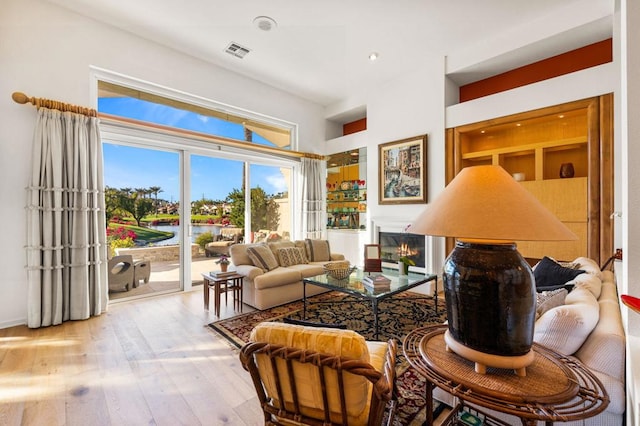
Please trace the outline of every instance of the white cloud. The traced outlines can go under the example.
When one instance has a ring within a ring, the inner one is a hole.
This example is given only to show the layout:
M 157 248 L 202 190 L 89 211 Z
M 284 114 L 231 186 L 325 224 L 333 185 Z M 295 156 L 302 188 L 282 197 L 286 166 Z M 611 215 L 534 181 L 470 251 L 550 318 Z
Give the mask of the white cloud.
M 266 180 L 268 184 L 274 188 L 274 193 L 284 192 L 288 190 L 287 182 L 284 177 L 280 172 L 275 174 L 266 176 Z

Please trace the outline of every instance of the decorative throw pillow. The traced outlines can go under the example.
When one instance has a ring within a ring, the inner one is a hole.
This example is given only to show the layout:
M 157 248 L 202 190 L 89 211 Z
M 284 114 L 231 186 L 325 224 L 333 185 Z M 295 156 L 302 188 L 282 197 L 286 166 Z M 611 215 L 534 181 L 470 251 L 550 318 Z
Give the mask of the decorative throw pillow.
M 582 346 L 599 321 L 599 312 L 600 306 L 597 300 L 589 290 L 581 288 L 576 288 L 568 294 L 563 305 L 551 309 L 543 314 L 535 323 L 534 336 L 534 341 L 562 354 L 567 355 L 572 355 Z
M 561 288 L 565 288 L 565 283 L 571 288 L 567 288 L 569 292 L 574 285 L 567 283 L 579 275 L 586 272 L 583 270 L 578 270 L 564 267 L 552 259 L 545 256 L 533 269 L 536 287 L 537 292 L 544 291 L 549 291 Z
M 276 268 L 279 266 L 278 262 L 269 247 L 265 245 L 256 245 L 247 249 L 247 253 L 249 257 L 254 265 L 260 268 L 265 272 L 267 272 Z
M 331 260 L 330 255 L 330 249 L 328 240 L 322 240 L 306 239 L 305 241 L 307 257 L 310 261 L 314 262 L 323 261 L 327 261 Z
M 300 248 L 296 247 L 288 247 L 286 248 L 279 248 L 277 251 L 280 266 L 285 267 L 298 264 L 307 264 L 308 262 L 304 250 Z
M 536 300 L 537 300 L 536 309 L 536 321 L 543 314 L 547 311 L 555 307 L 563 305 L 568 292 L 566 288 L 561 288 L 551 291 L 545 291 L 537 293 Z

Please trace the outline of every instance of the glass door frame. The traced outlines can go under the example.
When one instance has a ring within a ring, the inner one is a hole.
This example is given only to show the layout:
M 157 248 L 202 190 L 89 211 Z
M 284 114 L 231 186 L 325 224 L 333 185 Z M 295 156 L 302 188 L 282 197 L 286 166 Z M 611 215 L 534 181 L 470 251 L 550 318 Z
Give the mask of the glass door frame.
M 224 148 L 214 143 L 209 143 L 187 135 L 168 134 L 151 126 L 145 127 L 129 123 L 106 120 L 102 120 L 100 132 L 102 141 L 148 149 L 161 150 L 178 153 L 179 157 L 180 195 L 180 206 L 179 210 L 180 218 L 180 291 L 190 291 L 193 286 L 190 266 L 192 261 L 191 250 L 191 244 L 184 244 L 185 240 L 190 242 L 192 233 L 191 222 L 191 155 L 209 156 L 245 162 L 245 175 L 243 176 L 245 187 L 250 189 L 245 191 L 245 229 L 251 229 L 251 215 L 250 166 L 254 164 L 292 168 L 292 175 L 290 193 L 291 200 L 298 200 L 298 177 L 300 173 L 300 163 L 294 160 L 263 156 L 256 161 L 256 152 L 244 152 L 239 149 Z M 295 201 L 290 202 L 292 237 L 299 234 L 299 222 L 295 207 Z

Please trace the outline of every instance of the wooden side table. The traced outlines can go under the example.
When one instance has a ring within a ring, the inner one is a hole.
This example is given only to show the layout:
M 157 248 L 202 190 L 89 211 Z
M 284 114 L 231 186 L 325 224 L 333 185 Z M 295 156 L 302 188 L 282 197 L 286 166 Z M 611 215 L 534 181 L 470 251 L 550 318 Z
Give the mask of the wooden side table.
M 468 403 L 519 417 L 524 425 L 535 425 L 540 419 L 550 426 L 555 421 L 569 421 L 585 419 L 603 411 L 609 405 L 609 397 L 601 382 L 585 367 L 578 360 L 561 355 L 541 345 L 534 344 L 535 361 L 527 368 L 527 375 L 523 377 L 518 376 L 511 370 L 488 368 L 485 376 L 474 371 L 474 363 L 463 358 L 452 352 L 447 351 L 443 336 L 446 325 L 420 327 L 407 335 L 403 345 L 404 355 L 415 369 L 426 378 L 427 388 L 427 413 L 426 424 L 433 424 L 433 410 L 432 392 L 435 385 L 458 398 L 462 402 L 453 410 L 453 414 Z M 497 420 L 493 424 L 506 424 Z
M 202 275 L 204 279 L 203 291 L 204 301 L 204 309 L 209 310 L 210 289 L 214 288 L 214 312 L 216 316 L 220 317 L 220 300 L 222 291 L 224 285 L 225 297 L 227 301 L 227 291 L 233 289 L 234 309 L 238 309 L 242 313 L 242 301 L 243 293 L 242 288 L 243 280 L 243 276 L 238 274 L 234 274 L 222 277 L 217 277 L 210 273 L 204 272 Z

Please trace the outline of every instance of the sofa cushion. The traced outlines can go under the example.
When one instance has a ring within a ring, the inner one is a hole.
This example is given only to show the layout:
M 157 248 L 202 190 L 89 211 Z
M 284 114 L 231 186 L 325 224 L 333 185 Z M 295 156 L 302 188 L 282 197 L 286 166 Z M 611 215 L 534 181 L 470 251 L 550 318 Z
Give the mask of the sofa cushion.
M 536 296 L 536 320 L 543 314 L 549 310 L 555 307 L 563 305 L 568 292 L 565 288 L 561 288 L 556 290 L 548 291 L 538 292 Z
M 570 292 L 565 299 L 565 304 L 551 309 L 541 315 L 535 324 L 534 341 L 550 348 L 565 355 L 572 355 L 581 347 L 598 322 L 599 318 L 599 303 L 589 290 L 582 288 L 577 288 Z
M 256 290 L 266 289 L 267 288 L 278 287 L 289 284 L 301 282 L 302 278 L 300 271 L 290 268 L 285 268 L 279 267 L 261 275 L 256 276 L 254 279 L 254 286 Z
M 564 267 L 550 258 L 545 256 L 534 268 L 535 283 L 537 291 L 549 291 L 564 287 L 566 283 L 572 280 L 579 275 L 584 273 L 584 270 L 578 270 Z
M 602 283 L 601 279 L 597 276 L 593 274 L 589 273 L 585 273 L 577 276 L 572 282 L 574 284 L 574 288 L 584 288 L 590 291 L 597 299 L 600 297 L 602 289 Z
M 306 252 L 308 260 L 312 262 L 323 261 L 327 261 L 331 260 L 331 253 L 329 244 L 328 240 L 305 239 L 305 243 L 306 247 Z
M 271 250 L 276 258 L 277 260 L 278 258 L 278 250 L 281 248 L 286 248 L 295 247 L 294 243 L 292 241 L 286 240 L 281 240 L 283 241 L 266 242 L 267 245 Z
M 297 247 L 288 247 L 284 248 L 279 248 L 277 251 L 277 257 L 279 261 L 280 266 L 285 267 L 293 265 L 302 264 L 307 264 L 308 262 L 306 255 L 304 250 Z
M 325 272 L 323 267 L 324 263 L 308 263 L 306 264 L 301 264 L 289 266 L 287 269 L 292 269 L 298 271 L 301 275 L 302 278 L 306 278 L 324 274 Z
M 238 265 L 253 265 L 252 261 L 248 255 L 247 249 L 255 246 L 258 244 L 237 244 L 230 246 L 229 250 L 231 257 L 232 263 L 237 266 Z
M 354 331 L 317 327 L 308 327 L 282 323 L 264 322 L 257 325 L 251 332 L 250 340 L 275 344 L 316 351 L 322 353 L 346 357 L 365 362 L 370 362 L 368 346 L 364 338 Z M 310 365 L 294 365 L 294 369 L 297 379 L 298 400 L 303 411 L 312 416 L 323 409 L 321 405 L 323 400 L 321 382 L 317 368 Z M 342 378 L 344 382 L 345 394 L 349 424 L 359 424 L 368 416 L 370 387 L 368 382 L 364 377 L 346 374 Z M 325 376 L 327 390 L 330 395 L 335 397 L 339 393 L 331 391 L 338 387 L 338 377 L 333 371 Z M 272 374 L 261 374 L 268 395 L 277 397 L 276 385 Z M 272 371 L 271 363 L 263 356 L 257 355 L 256 362 L 260 371 Z M 285 401 L 292 401 L 292 392 L 288 380 L 281 378 L 282 390 Z M 339 401 L 330 397 L 330 411 L 339 412 Z M 380 357 L 376 346 L 376 364 Z M 284 360 L 277 360 L 277 363 L 284 367 Z M 301 386 L 301 382 L 308 385 Z
M 247 249 L 247 253 L 249 257 L 254 265 L 261 268 L 265 273 L 276 268 L 279 266 L 278 262 L 270 248 L 266 245 L 256 245 Z
M 578 265 L 578 269 L 584 270 L 586 272 L 594 275 L 601 279 L 601 273 L 599 265 L 592 259 L 585 257 L 578 257 L 572 262 Z

